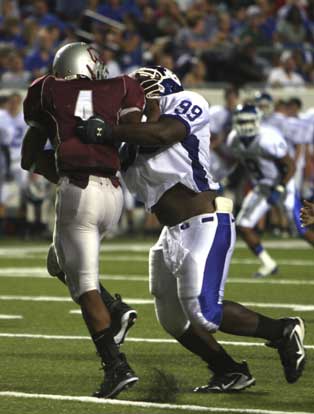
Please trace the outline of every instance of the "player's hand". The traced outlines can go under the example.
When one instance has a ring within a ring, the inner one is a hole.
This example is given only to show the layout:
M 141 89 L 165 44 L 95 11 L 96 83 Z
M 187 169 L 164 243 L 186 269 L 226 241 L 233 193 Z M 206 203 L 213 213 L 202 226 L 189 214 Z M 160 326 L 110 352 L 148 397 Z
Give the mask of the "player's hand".
M 273 205 L 275 205 L 282 201 L 283 201 L 284 198 L 286 193 L 285 190 L 285 189 L 282 185 L 278 185 L 272 189 L 270 194 L 268 198 L 267 199 L 268 204 Z
M 112 129 L 108 123 L 104 119 L 99 116 L 91 116 L 87 121 L 81 120 L 77 123 L 76 132 L 81 141 L 86 144 L 97 144 L 112 143 Z
M 304 200 L 304 206 L 301 208 L 300 213 L 300 218 L 302 227 L 308 226 L 314 224 L 314 203 Z

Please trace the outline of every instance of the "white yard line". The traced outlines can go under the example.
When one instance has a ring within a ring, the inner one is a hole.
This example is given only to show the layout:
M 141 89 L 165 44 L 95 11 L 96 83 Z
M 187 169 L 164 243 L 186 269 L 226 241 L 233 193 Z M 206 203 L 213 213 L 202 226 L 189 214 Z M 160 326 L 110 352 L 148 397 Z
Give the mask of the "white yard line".
M 21 315 L 12 315 L 4 314 L 0 314 L 0 319 L 3 320 L 8 320 L 23 319 L 23 316 Z
M 18 247 L 17 246 L 7 247 L 0 247 L 0 257 L 6 258 L 13 257 L 29 256 L 31 254 L 36 254 L 41 253 L 46 256 L 49 245 L 30 245 Z M 104 241 L 101 247 L 101 252 L 116 252 L 120 251 L 131 252 L 148 252 L 150 247 L 154 244 L 154 241 L 148 243 L 146 242 L 138 243 L 140 242 L 120 243 L 112 243 Z M 267 248 L 280 249 L 284 250 L 288 249 L 301 250 L 305 250 L 312 249 L 312 247 L 304 241 L 300 239 L 279 240 L 275 240 L 263 241 L 263 245 Z M 247 245 L 243 241 L 239 240 L 236 244 L 236 249 L 247 249 Z
M 90 336 L 68 335 L 54 335 L 40 334 L 18 333 L 12 333 L 0 332 L 0 337 L 3 338 L 29 339 L 36 339 L 59 340 L 90 340 Z M 165 338 L 147 338 L 127 337 L 126 340 L 128 342 L 147 343 L 156 344 L 178 344 L 177 340 Z M 229 341 L 219 340 L 220 344 L 228 346 L 253 347 L 265 347 L 264 342 L 256 342 L 234 341 Z M 309 350 L 314 350 L 314 345 L 305 345 L 305 348 Z
M 232 276 L 228 278 L 227 283 L 232 284 L 259 284 L 282 285 L 314 285 L 314 280 L 298 279 L 281 279 L 277 276 L 266 278 L 240 278 Z M 0 278 L 30 278 L 53 279 L 47 272 L 45 267 L 7 267 L 5 268 L 0 268 Z M 137 282 L 148 282 L 148 275 L 145 276 L 137 274 L 125 275 L 127 274 L 102 274 L 99 279 L 104 280 L 128 281 Z
M 72 298 L 65 296 L 45 296 L 41 295 L 37 296 L 17 295 L 0 295 L 0 300 L 5 301 L 16 301 L 51 302 L 72 302 Z M 314 311 L 314 305 L 304 304 L 278 303 L 271 303 L 249 302 L 240 302 L 245 306 L 261 308 L 270 308 L 287 309 L 291 309 L 295 311 L 304 311 L 302 312 L 310 311 L 310 312 Z M 154 299 L 128 298 L 124 298 L 124 301 L 134 305 L 150 305 L 154 303 Z
M 289 411 L 267 410 L 263 409 L 245 408 L 210 407 L 194 405 L 184 405 L 164 403 L 157 403 L 142 401 L 116 400 L 112 399 L 101 399 L 93 397 L 79 396 L 73 396 L 49 394 L 44 394 L 28 393 L 9 391 L 0 391 L 0 396 L 5 397 L 52 400 L 63 401 L 69 401 L 91 403 L 116 406 L 129 406 L 141 408 L 152 408 L 170 410 L 178 410 L 191 412 L 194 411 L 198 411 L 216 413 L 220 412 L 223 413 L 234 413 L 257 414 L 314 414 L 313 412 Z

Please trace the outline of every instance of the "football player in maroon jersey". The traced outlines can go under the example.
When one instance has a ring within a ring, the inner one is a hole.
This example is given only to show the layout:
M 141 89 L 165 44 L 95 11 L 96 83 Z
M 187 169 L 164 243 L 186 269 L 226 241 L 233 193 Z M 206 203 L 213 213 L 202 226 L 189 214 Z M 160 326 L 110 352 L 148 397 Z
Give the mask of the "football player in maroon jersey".
M 72 43 L 61 48 L 56 54 L 53 64 L 53 76 L 49 75 L 35 80 L 29 89 L 24 104 L 24 117 L 30 127 L 25 135 L 22 151 L 22 168 L 42 174 L 53 183 L 58 183 L 56 205 L 56 214 L 54 236 L 54 248 L 60 267 L 66 276 L 66 282 L 72 297 L 81 307 L 83 317 L 104 367 L 104 380 L 99 390 L 94 395 L 98 397 L 112 398 L 124 389 L 137 382 L 138 378 L 129 365 L 124 354 L 120 352 L 112 330 L 110 313 L 100 294 L 99 273 L 99 249 L 102 236 L 119 221 L 123 203 L 123 196 L 116 174 L 120 167 L 117 148 L 113 145 L 83 145 L 76 135 L 75 129 L 78 119 L 86 120 L 93 115 L 99 115 L 112 125 L 124 122 L 139 123 L 141 118 L 144 102 L 144 93 L 138 82 L 126 76 L 106 80 L 106 69 L 97 51 L 85 43 Z M 48 138 L 53 149 L 45 151 L 45 145 Z

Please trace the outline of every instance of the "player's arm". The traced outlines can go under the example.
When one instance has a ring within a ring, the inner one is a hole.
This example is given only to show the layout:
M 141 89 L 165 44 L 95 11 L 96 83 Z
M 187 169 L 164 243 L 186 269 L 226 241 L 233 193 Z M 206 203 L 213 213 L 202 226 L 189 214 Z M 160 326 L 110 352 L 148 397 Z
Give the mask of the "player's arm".
M 267 200 L 270 205 L 275 205 L 279 202 L 283 200 L 286 194 L 286 186 L 289 181 L 293 176 L 295 171 L 295 164 L 293 160 L 288 154 L 282 157 L 275 160 L 275 162 L 280 172 L 280 181 L 273 187 Z
M 120 143 L 123 141 L 131 144 L 135 144 L 143 146 L 166 146 L 171 145 L 182 140 L 188 136 L 189 132 L 188 126 L 176 117 L 168 116 L 161 116 L 157 122 L 153 122 L 137 124 L 123 124 L 111 127 L 104 120 L 99 117 L 93 117 L 89 119 L 82 130 L 78 133 L 83 142 L 96 144 L 115 143 Z
M 47 136 L 43 129 L 41 129 L 34 127 L 29 127 L 25 134 L 23 142 L 22 147 L 21 167 L 26 170 L 31 171 L 44 176 L 45 178 L 54 183 L 58 183 L 59 177 L 56 168 L 54 152 L 53 150 L 45 150 L 44 147 L 47 140 Z
M 281 175 L 281 179 L 279 185 L 286 186 L 286 185 L 293 176 L 295 172 L 295 162 L 288 154 L 283 157 L 276 160 L 276 164 L 279 170 Z

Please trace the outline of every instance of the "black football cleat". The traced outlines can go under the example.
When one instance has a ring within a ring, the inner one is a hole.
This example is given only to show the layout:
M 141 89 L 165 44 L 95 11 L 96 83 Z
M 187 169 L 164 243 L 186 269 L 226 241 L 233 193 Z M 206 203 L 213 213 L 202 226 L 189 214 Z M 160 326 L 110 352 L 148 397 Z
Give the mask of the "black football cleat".
M 117 396 L 120 392 L 129 388 L 135 384 L 139 379 L 129 365 L 124 354 L 120 354 L 120 359 L 117 363 L 109 365 L 103 367 L 105 373 L 104 380 L 100 387 L 100 389 L 93 394 L 94 397 L 103 398 L 113 398 Z
M 286 325 L 284 329 L 282 338 L 266 343 L 267 346 L 277 349 L 284 371 L 285 377 L 288 383 L 295 383 L 302 374 L 305 366 L 306 356 L 303 341 L 304 341 L 305 329 L 303 320 L 298 317 L 293 317 L 289 318 L 285 318 Z
M 111 305 L 109 310 L 112 318 L 111 327 L 113 334 L 115 343 L 120 346 L 124 341 L 127 334 L 129 330 L 134 324 L 136 320 L 137 316 L 137 312 L 123 301 L 120 295 L 115 294 L 115 300 Z
M 207 385 L 197 387 L 192 391 L 199 393 L 219 393 L 238 392 L 255 385 L 255 378 L 250 374 L 249 369 L 247 364 L 244 360 L 238 367 L 234 369 L 234 371 L 223 374 L 214 374 Z

